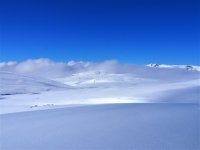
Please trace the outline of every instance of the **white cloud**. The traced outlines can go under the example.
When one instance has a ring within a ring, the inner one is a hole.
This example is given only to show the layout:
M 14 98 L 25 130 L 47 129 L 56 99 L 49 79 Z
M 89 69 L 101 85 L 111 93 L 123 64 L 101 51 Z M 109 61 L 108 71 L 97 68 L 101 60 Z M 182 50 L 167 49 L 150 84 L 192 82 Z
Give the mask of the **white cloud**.
M 26 74 L 38 76 L 56 77 L 65 76 L 70 74 L 75 73 L 86 71 L 99 71 L 112 72 L 116 72 L 123 66 L 117 62 L 113 60 L 96 63 L 94 62 L 85 62 L 81 61 L 77 62 L 73 61 L 65 62 L 56 62 L 49 59 L 43 58 L 39 58 L 41 59 L 31 59 L 21 62 L 1 62 L 0 65 L 0 70 L 2 71 L 13 72 L 22 74 Z
M 20 74 L 24 74 L 34 76 L 40 76 L 50 78 L 54 78 L 65 77 L 72 74 L 81 72 L 94 71 L 98 71 L 107 73 L 132 74 L 137 77 L 137 76 L 146 78 L 146 77 L 150 78 L 166 80 L 164 79 L 168 80 L 167 81 L 175 79 L 175 80 L 179 80 L 187 78 L 197 78 L 199 75 L 199 73 L 194 71 L 189 71 L 185 69 L 161 68 L 151 68 L 143 65 L 123 64 L 122 64 L 115 60 L 111 60 L 100 62 L 87 62 L 79 61 L 59 62 L 53 61 L 49 59 L 43 58 L 39 58 L 41 59 L 30 59 L 25 61 L 19 62 L 0 62 L 0 71 L 4 71 L 16 73 Z

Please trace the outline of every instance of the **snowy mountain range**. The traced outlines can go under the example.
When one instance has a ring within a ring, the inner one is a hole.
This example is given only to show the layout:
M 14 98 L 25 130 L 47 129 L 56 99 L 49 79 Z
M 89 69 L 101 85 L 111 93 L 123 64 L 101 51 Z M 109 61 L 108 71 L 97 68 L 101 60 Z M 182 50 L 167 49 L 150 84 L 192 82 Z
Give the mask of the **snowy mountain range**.
M 114 61 L 103 62 L 98 64 L 97 63 L 81 62 L 59 63 L 53 62 L 49 60 L 34 60 L 30 61 L 24 62 L 18 64 L 16 63 L 1 63 L 0 72 L 0 81 L 1 85 L 0 92 L 0 105 L 3 106 L 0 113 L 3 113 L 16 111 L 31 110 L 32 106 L 46 106 L 46 105 L 50 104 L 62 106 L 74 104 L 82 104 L 125 103 L 168 102 L 198 102 L 200 98 L 199 99 L 200 77 L 199 66 L 172 65 L 164 65 L 150 64 L 146 66 L 136 65 L 126 65 L 120 64 Z M 170 98 L 174 96 L 174 100 Z M 43 109 L 42 107 L 38 109 Z

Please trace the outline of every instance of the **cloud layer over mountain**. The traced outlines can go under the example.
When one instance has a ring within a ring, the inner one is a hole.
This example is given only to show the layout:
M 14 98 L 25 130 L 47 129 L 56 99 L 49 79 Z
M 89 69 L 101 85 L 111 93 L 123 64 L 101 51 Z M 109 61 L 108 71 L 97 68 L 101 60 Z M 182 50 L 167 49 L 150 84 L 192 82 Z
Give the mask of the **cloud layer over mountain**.
M 118 72 L 120 67 L 120 69 L 124 68 L 126 71 L 126 67 L 120 64 L 116 61 L 115 60 L 100 62 L 102 63 L 84 62 L 81 61 L 77 62 L 73 61 L 65 62 L 56 62 L 48 59 L 42 58 L 40 59 L 31 59 L 21 62 L 1 62 L 0 65 L 0 70 L 3 71 L 14 72 L 22 74 L 27 74 L 40 76 L 51 77 L 59 77 L 64 76 L 75 73 L 86 71 L 96 71 L 94 70 L 113 72 Z
M 99 72 L 119 74 L 132 74 L 135 76 L 145 77 L 152 78 L 161 78 L 174 79 L 172 78 L 181 79 L 176 77 L 179 76 L 182 78 L 188 77 L 193 78 L 197 78 L 199 74 L 197 71 L 183 69 L 183 67 L 181 68 L 174 67 L 168 68 L 154 68 L 143 65 L 123 64 L 122 64 L 115 60 L 111 60 L 100 62 L 85 62 L 81 61 L 75 62 L 76 61 L 63 62 L 59 62 L 53 61 L 49 59 L 43 58 L 39 58 L 41 59 L 30 59 L 25 61 L 19 62 L 0 62 L 0 71 L 3 71 L 15 73 L 28 75 L 35 76 L 39 76 L 47 78 L 56 78 L 65 77 L 74 74 L 82 72 Z

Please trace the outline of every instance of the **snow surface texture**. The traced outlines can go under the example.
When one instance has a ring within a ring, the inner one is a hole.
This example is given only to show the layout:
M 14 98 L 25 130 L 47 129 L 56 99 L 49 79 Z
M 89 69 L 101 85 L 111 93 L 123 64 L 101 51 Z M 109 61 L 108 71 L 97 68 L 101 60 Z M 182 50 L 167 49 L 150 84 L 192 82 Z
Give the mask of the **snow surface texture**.
M 39 59 L 35 60 L 29 60 L 22 62 L 4 62 L 0 63 L 0 150 L 24 150 L 69 149 L 88 150 L 98 149 L 102 150 L 107 149 L 117 149 L 124 150 L 128 149 L 145 150 L 200 150 L 200 109 L 199 105 L 200 101 L 200 71 L 199 66 L 183 65 L 165 65 L 151 64 L 146 66 L 121 64 L 116 61 L 108 61 L 96 63 L 90 62 L 77 62 L 71 61 L 66 63 L 62 62 L 55 62 L 48 59 Z
M 150 104 L 111 104 L 91 106 L 75 107 L 49 110 L 26 112 L 0 115 L 1 125 L 1 133 L 0 140 L 2 150 L 73 150 L 150 150 L 199 150 L 199 106 L 196 104 L 158 104 L 152 103 Z

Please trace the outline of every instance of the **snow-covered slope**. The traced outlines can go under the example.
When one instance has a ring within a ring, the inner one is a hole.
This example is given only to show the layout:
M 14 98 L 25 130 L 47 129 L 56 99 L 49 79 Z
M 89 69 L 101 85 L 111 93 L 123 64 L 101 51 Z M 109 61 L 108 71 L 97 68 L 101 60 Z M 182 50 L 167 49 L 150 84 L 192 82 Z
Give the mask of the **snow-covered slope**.
M 199 93 L 200 83 L 200 72 L 197 71 L 199 66 L 192 66 L 192 69 L 180 69 L 187 66 L 178 66 L 156 65 L 150 64 L 151 67 L 139 65 L 128 65 L 120 64 L 115 61 L 108 61 L 100 63 L 84 62 L 69 62 L 67 63 L 53 62 L 47 59 L 39 59 L 37 60 L 30 60 L 19 63 L 8 62 L 0 63 L 0 108 L 1 106 L 0 114 L 4 113 L 42 109 L 52 107 L 60 107 L 73 104 L 79 105 L 82 104 L 94 104 L 117 103 L 135 103 L 170 102 L 189 103 L 197 103 L 200 99 Z M 172 95 L 175 98 L 171 99 Z
M 62 89 L 69 87 L 70 86 L 64 85 L 66 84 L 59 83 L 55 81 L 47 79 L 44 79 L 40 77 L 36 78 L 37 77 L 31 77 L 14 73 L 8 72 L 0 71 L 0 95 L 6 95 L 25 94 L 37 94 L 46 91 L 48 91 Z
M 111 73 L 103 71 L 82 71 L 81 73 L 77 73 L 60 78 L 51 78 L 51 80 L 37 77 L 30 77 L 13 73 L 2 72 L 0 77 L 1 85 L 0 108 L 1 106 L 0 114 L 15 112 L 36 110 L 41 109 L 62 107 L 67 105 L 94 104 L 117 103 L 146 103 L 163 102 L 172 103 L 176 102 L 183 103 L 198 103 L 200 99 L 199 91 L 200 87 L 200 80 L 199 78 L 200 72 L 187 70 L 154 68 L 144 67 L 133 68 L 133 72 L 129 73 Z
M 89 72 L 84 72 L 73 74 L 69 76 L 62 78 L 55 78 L 54 80 L 65 84 L 70 85 L 74 87 L 113 87 L 122 86 L 126 86 L 126 87 L 145 82 L 146 83 L 150 82 L 155 81 L 155 79 L 151 79 L 135 76 L 137 75 L 131 74 L 112 73 L 97 71 L 87 71 Z
M 68 107 L 60 109 L 28 112 L 0 115 L 1 126 L 0 143 L 0 149 L 3 150 L 81 150 L 200 150 L 199 139 L 199 108 L 198 104 L 164 104 L 121 104 L 103 105 L 74 107 Z
M 31 60 L 20 63 L 0 63 L 0 149 L 5 150 L 28 150 L 61 149 L 91 150 L 109 149 L 114 150 L 118 149 L 155 150 L 200 150 L 199 133 L 200 73 L 197 66 L 188 67 L 155 65 L 146 66 L 134 65 L 122 65 L 112 61 L 100 63 L 82 62 L 58 63 L 48 60 L 40 59 L 38 60 Z

